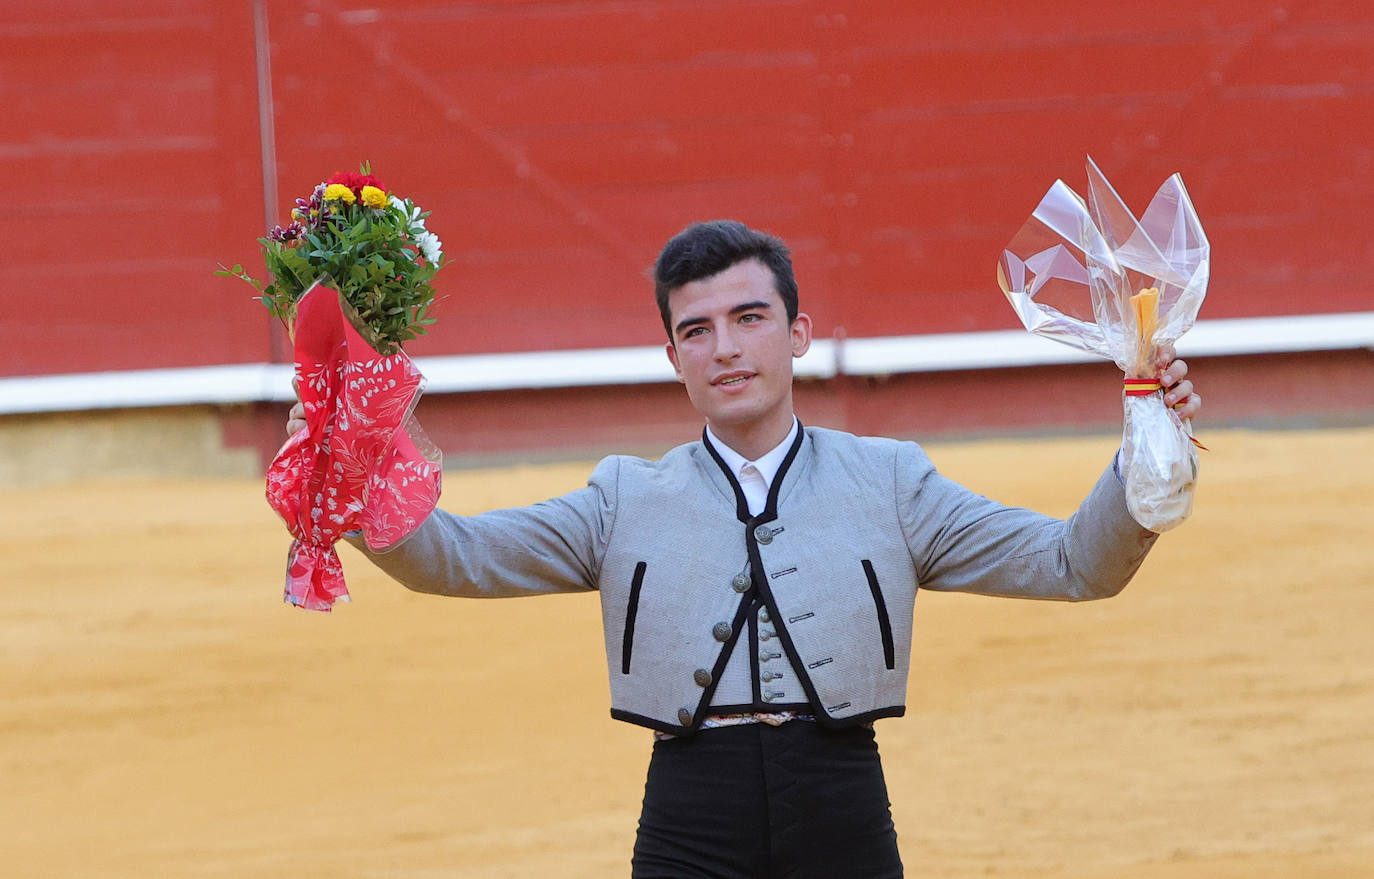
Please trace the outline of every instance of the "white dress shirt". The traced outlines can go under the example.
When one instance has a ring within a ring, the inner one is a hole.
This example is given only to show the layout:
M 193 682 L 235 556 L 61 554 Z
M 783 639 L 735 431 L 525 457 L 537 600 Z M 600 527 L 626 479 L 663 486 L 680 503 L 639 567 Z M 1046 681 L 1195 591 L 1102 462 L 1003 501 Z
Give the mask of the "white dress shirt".
M 791 429 L 785 438 L 775 447 L 754 461 L 748 460 L 726 444 L 707 426 L 706 431 L 713 447 L 736 478 L 745 497 L 750 515 L 758 515 L 765 508 L 769 489 L 780 466 L 796 436 L 799 426 L 795 415 Z

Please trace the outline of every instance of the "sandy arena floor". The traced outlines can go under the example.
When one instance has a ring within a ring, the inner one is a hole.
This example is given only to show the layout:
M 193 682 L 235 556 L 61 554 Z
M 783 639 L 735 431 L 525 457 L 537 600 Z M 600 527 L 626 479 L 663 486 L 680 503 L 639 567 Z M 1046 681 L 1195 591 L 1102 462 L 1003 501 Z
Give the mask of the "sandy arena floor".
M 380 576 L 349 548 L 343 551 L 355 602 L 331 615 L 306 614 L 278 602 L 287 537 L 252 480 L 92 482 L 0 492 L 0 874 L 19 877 L 610 877 L 626 875 L 651 735 L 610 719 L 595 596 L 471 603 L 412 594 Z M 1195 519 L 1165 537 L 1134 583 L 1118 599 L 1081 606 L 927 594 L 920 598 L 908 716 L 877 726 L 908 876 L 1181 879 L 1374 876 L 1374 428 L 1302 433 L 1211 431 Z M 999 499 L 1064 515 L 1091 484 L 1116 445 L 1112 438 L 935 445 L 929 451 L 946 473 Z M 534 500 L 583 484 L 589 464 L 449 474 L 443 505 L 460 513 Z

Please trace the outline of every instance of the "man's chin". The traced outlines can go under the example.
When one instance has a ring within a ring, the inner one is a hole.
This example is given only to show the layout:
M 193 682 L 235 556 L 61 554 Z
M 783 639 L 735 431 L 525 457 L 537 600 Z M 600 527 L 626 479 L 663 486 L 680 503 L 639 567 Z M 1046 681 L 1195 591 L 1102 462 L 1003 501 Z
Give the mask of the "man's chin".
M 707 417 L 708 421 L 714 425 L 737 427 L 747 425 L 758 420 L 762 414 L 759 410 L 757 404 L 749 400 L 740 399 L 728 401 L 713 407 L 712 411 Z
M 772 419 L 772 410 L 761 410 L 755 405 L 742 405 L 738 407 L 717 407 L 711 414 L 707 415 L 707 422 L 717 434 L 731 433 L 748 433 L 761 428 L 766 430 Z

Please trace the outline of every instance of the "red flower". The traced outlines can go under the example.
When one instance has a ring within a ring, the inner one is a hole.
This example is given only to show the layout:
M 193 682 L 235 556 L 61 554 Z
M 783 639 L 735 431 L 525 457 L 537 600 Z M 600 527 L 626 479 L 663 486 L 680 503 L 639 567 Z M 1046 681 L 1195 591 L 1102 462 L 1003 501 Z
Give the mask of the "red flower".
M 364 186 L 370 185 L 389 193 L 389 191 L 385 184 L 372 174 L 364 174 L 353 172 L 340 172 L 333 175 L 326 181 L 326 185 L 333 184 L 343 184 L 353 191 L 355 197 L 361 197 L 361 191 Z

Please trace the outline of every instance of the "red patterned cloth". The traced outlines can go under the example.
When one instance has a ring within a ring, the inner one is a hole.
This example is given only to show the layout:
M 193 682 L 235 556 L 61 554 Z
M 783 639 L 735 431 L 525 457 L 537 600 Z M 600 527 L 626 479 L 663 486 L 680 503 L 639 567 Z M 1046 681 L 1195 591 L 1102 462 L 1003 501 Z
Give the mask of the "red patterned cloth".
M 350 600 L 334 545 L 347 531 L 361 529 L 369 549 L 385 549 L 408 537 L 436 506 L 442 485 L 439 455 L 426 440 L 411 415 L 424 379 L 404 352 L 383 357 L 366 342 L 346 316 L 338 292 L 317 284 L 297 302 L 294 339 L 298 393 L 305 410 L 307 427 L 288 439 L 267 470 L 267 501 L 283 519 L 294 538 L 288 556 L 284 599 L 305 609 L 328 611 L 336 601 Z

